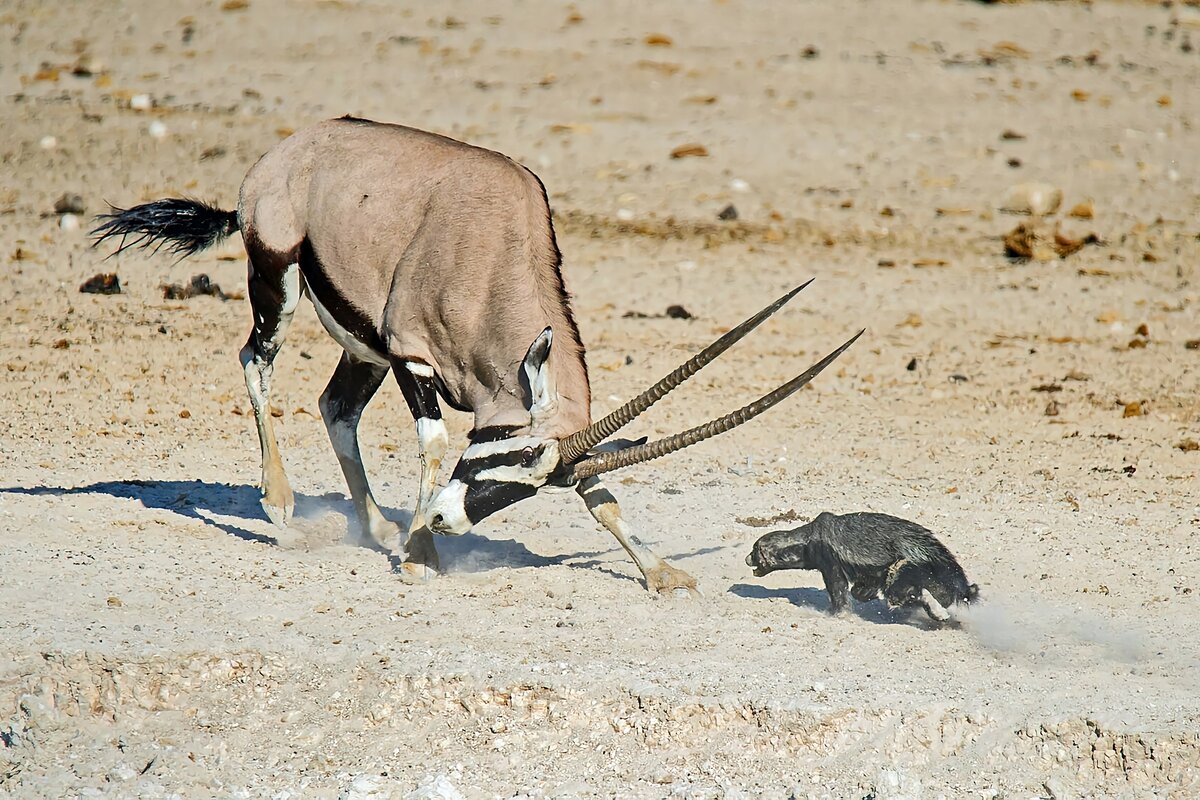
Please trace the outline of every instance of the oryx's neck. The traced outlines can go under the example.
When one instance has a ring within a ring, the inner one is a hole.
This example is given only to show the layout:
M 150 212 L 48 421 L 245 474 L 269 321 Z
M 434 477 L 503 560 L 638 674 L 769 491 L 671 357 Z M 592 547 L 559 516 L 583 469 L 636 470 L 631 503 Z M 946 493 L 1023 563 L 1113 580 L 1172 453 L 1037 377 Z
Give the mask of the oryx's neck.
M 559 393 L 558 409 L 544 424 L 539 433 L 560 439 L 590 424 L 590 390 L 583 349 L 572 321 L 561 319 L 556 323 L 548 319 L 541 327 L 552 326 L 556 333 L 553 349 L 549 361 Z M 513 350 L 503 364 L 494 363 L 481 370 L 477 368 L 472 389 L 474 396 L 468 404 L 474 413 L 474 426 L 476 430 L 499 426 L 511 426 L 521 431 L 527 431 L 531 422 L 524 390 L 519 377 L 524 351 Z M 558 330 L 571 331 L 572 336 L 558 335 Z

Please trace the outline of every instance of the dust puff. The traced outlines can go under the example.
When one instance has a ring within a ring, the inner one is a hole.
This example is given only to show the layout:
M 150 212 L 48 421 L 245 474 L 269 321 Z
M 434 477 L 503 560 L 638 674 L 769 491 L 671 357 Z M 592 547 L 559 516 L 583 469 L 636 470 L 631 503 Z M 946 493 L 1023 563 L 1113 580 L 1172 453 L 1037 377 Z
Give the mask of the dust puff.
M 1104 658 L 1125 663 L 1144 662 L 1154 650 L 1147 632 L 1132 629 L 1094 612 L 1076 609 L 1050 613 L 1047 602 L 1020 602 L 1010 598 L 995 598 L 989 596 L 987 600 L 955 610 L 964 630 L 977 639 L 983 648 L 997 653 L 1054 655 L 1076 647 L 1098 648 Z

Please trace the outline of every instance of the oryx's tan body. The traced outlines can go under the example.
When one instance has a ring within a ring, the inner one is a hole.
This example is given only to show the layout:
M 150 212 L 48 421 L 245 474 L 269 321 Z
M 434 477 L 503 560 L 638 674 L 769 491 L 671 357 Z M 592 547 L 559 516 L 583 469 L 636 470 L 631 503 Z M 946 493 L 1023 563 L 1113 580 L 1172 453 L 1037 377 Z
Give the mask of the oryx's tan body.
M 474 412 L 476 428 L 495 425 L 529 426 L 529 413 L 516 380 L 528 346 L 546 326 L 556 332 L 550 363 L 560 395 L 558 417 L 544 432 L 562 437 L 590 423 L 590 391 L 582 344 L 566 298 L 544 188 L 531 172 L 503 155 L 416 129 L 347 118 L 322 122 L 293 135 L 265 154 L 247 174 L 241 190 L 239 217 L 253 268 L 298 263 L 310 295 L 350 333 L 369 325 L 381 359 L 417 361 L 432 366 L 451 405 Z M 301 258 L 302 243 L 309 240 L 316 263 Z

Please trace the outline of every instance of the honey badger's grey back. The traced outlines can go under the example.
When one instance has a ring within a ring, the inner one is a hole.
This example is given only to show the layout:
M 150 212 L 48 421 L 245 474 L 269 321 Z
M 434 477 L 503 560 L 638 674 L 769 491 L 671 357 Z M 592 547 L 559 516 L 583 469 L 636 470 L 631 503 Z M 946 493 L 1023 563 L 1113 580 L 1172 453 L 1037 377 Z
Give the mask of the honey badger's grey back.
M 903 559 L 915 564 L 947 564 L 956 563 L 951 553 L 929 530 L 914 522 L 882 513 L 858 512 L 841 515 L 824 512 L 801 529 L 808 533 L 809 541 L 820 541 L 826 544 L 843 563 L 869 567 L 887 567 Z

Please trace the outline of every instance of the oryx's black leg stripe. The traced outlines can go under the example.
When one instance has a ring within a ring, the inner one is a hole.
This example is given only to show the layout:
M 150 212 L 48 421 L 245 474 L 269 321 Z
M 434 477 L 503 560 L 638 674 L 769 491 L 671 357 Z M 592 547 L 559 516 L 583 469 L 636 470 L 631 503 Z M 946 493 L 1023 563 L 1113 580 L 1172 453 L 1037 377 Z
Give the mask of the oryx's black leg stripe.
M 324 415 L 328 413 L 327 422 L 338 421 L 356 427 L 363 411 L 378 390 L 387 375 L 389 368 L 355 359 L 344 353 L 321 398 L 321 409 Z
M 443 418 L 438 398 L 433 368 L 423 362 L 398 359 L 393 364 L 396 378 L 413 418 L 417 420 L 424 419 L 439 420 Z
M 355 508 L 361 533 L 384 547 L 399 529 L 383 517 L 373 497 L 362 461 L 357 431 L 362 412 L 386 377 L 389 367 L 355 359 L 348 353 L 343 353 L 338 365 L 319 401 L 320 410 L 326 425 L 330 440 L 344 474 Z

